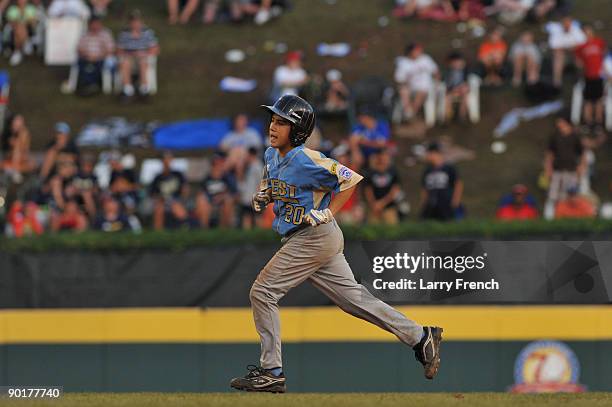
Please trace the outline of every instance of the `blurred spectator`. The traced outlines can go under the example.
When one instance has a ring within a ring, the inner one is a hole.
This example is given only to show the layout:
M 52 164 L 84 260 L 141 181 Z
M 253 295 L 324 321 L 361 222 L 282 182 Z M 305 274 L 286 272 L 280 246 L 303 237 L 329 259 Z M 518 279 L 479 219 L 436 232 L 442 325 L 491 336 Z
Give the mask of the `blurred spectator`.
M 362 223 L 364 219 L 364 208 L 360 201 L 360 195 L 361 182 L 357 187 L 357 191 L 354 192 L 349 199 L 340 209 L 336 214 L 335 217 L 340 224 L 349 225 L 357 225 Z M 356 172 L 360 172 L 361 164 L 358 160 L 351 159 L 351 151 L 347 144 L 341 144 L 331 151 L 331 157 L 336 160 L 342 165 L 352 169 Z
M 1 167 L 3 170 L 11 173 L 14 181 L 17 182 L 21 180 L 21 175 L 33 171 L 35 167 L 35 164 L 30 156 L 30 151 L 31 135 L 25 123 L 24 117 L 18 114 L 10 118 L 4 132 L 2 142 L 2 149 L 4 153 L 4 157 Z
M 132 83 L 132 71 L 134 67 L 138 67 L 140 84 L 138 92 L 142 95 L 149 95 L 149 90 L 148 77 L 147 72 L 152 62 L 151 57 L 159 55 L 159 48 L 158 41 L 153 30 L 145 26 L 143 23 L 140 11 L 134 10 L 130 13 L 129 22 L 129 27 L 121 32 L 118 37 L 117 46 L 119 61 L 119 67 L 121 75 L 123 87 L 123 95 L 129 97 L 135 95 L 135 89 Z
M 580 138 L 576 133 L 570 122 L 564 117 L 559 117 L 556 121 L 556 131 L 553 136 L 549 139 L 548 147 L 545 156 L 544 165 L 546 177 L 550 182 L 548 194 L 549 203 L 553 204 L 565 198 L 568 188 L 579 185 L 579 180 L 586 170 L 586 155 Z
M 92 84 L 99 86 L 102 81 L 102 71 L 105 63 L 109 63 L 109 59 L 113 54 L 115 50 L 115 44 L 110 30 L 106 29 L 99 18 L 95 16 L 90 19 L 88 26 L 88 31 L 80 38 L 78 46 L 78 55 L 79 77 L 78 81 L 79 87 L 86 87 Z
M 466 21 L 472 19 L 484 20 L 485 18 L 484 9 L 480 0 L 435 0 L 430 2 L 430 6 L 423 8 L 417 8 L 417 11 L 419 18 L 426 19 L 430 19 L 434 21 L 444 21 L 448 22 L 457 21 Z
M 96 209 L 95 205 L 99 192 L 99 186 L 97 177 L 93 172 L 95 162 L 95 158 L 91 155 L 88 154 L 81 156 L 78 171 L 72 182 L 77 192 L 82 196 L 88 195 L 87 197 L 82 199 L 85 205 L 88 213 L 91 217 L 95 216 Z
M 92 9 L 93 15 L 98 17 L 102 17 L 106 16 L 108 11 L 108 7 L 112 0 L 89 0 Z
M 229 8 L 229 12 L 231 21 L 238 22 L 242 20 L 245 13 L 251 12 L 253 14 L 257 12 L 250 10 L 251 5 L 251 1 L 235 0 L 205 0 L 204 11 L 202 20 L 204 24 L 211 24 L 215 22 L 218 13 L 222 6 L 227 5 Z
M 459 118 L 466 121 L 468 112 L 468 97 L 469 91 L 467 62 L 461 53 L 457 52 L 452 52 L 448 58 L 448 66 L 444 76 L 444 80 L 447 88 L 446 97 L 446 117 L 451 118 L 454 111 L 454 104 L 459 103 Z
M 13 52 L 9 62 L 11 66 L 15 66 L 21 63 L 24 54 L 29 55 L 33 53 L 33 46 L 31 38 L 35 31 L 38 23 L 38 11 L 34 5 L 27 0 L 16 0 L 15 4 L 9 7 L 6 12 L 6 22 L 10 25 L 12 32 Z
M 259 8 L 256 13 L 254 18 L 254 22 L 258 25 L 262 25 L 266 23 L 273 17 L 272 8 L 272 0 L 261 0 Z
M 426 157 L 427 165 L 422 177 L 421 201 L 422 213 L 422 218 L 444 221 L 452 220 L 461 209 L 461 202 L 463 190 L 463 182 L 460 178 L 454 166 L 446 163 L 437 143 L 433 143 L 428 146 Z
M 237 191 L 235 181 L 233 177 L 225 172 L 225 157 L 220 154 L 216 154 L 213 160 L 210 174 L 206 177 L 202 183 L 202 191 L 196 196 L 196 214 L 202 227 L 205 228 L 217 226 L 226 227 L 232 227 L 234 218 L 234 197 Z
M 527 84 L 535 84 L 539 79 L 541 62 L 542 58 L 541 53 L 537 46 L 534 42 L 534 38 L 532 33 L 528 31 L 522 33 L 519 39 L 511 47 L 509 54 L 513 67 L 513 86 L 520 86 L 523 78 L 523 74 L 526 73 Z
M 55 135 L 52 141 L 47 144 L 46 151 L 40 173 L 41 178 L 46 179 L 51 175 L 54 170 L 56 161 L 62 159 L 65 161 L 71 161 L 76 164 L 79 153 L 78 149 L 70 136 L 71 128 L 66 122 L 58 122 L 55 126 Z
M 4 16 L 4 13 L 7 8 L 10 4 L 12 0 L 0 0 L 0 16 Z
M 44 232 L 43 226 L 38 218 L 38 213 L 39 209 L 35 203 L 31 202 L 24 203 L 18 200 L 12 204 L 7 216 L 6 232 L 7 236 L 20 238 L 25 236 L 40 235 Z
M 405 117 L 410 118 L 418 114 L 425 101 L 430 90 L 434 84 L 434 77 L 439 78 L 438 67 L 431 57 L 423 52 L 423 48 L 421 44 L 412 43 L 407 46 L 403 57 L 397 58 L 394 78 L 399 87 L 399 91 Z M 414 94 L 414 100 L 411 99 Z
M 169 15 L 168 18 L 168 22 L 173 25 L 177 23 L 184 24 L 188 23 L 192 16 L 195 12 L 201 0 L 167 0 L 168 11 Z M 179 9 L 182 7 L 182 10 Z
M 255 213 L 251 204 L 253 195 L 259 191 L 261 178 L 263 173 L 263 163 L 259 156 L 259 151 L 255 148 L 252 147 L 248 149 L 248 153 L 245 159 L 245 167 L 246 167 L 243 179 L 238 182 L 238 190 L 240 202 L 240 226 L 244 229 L 252 229 L 255 225 Z
M 150 187 L 150 194 L 154 201 L 153 225 L 156 230 L 161 230 L 166 226 L 167 222 L 166 215 L 172 215 L 171 219 L 174 223 L 183 224 L 188 220 L 188 213 L 184 201 L 188 193 L 188 190 L 184 175 L 180 172 L 171 169 L 171 163 L 174 156 L 169 152 L 165 152 L 162 157 L 163 163 L 163 171 L 155 177 Z
M 347 110 L 349 95 L 350 97 L 350 92 L 348 88 L 342 80 L 342 73 L 336 69 L 331 69 L 326 74 L 324 88 L 325 100 L 323 108 L 323 111 L 327 113 L 344 112 Z
M 246 114 L 238 114 L 232 119 L 233 129 L 222 138 L 220 145 L 220 149 L 227 154 L 226 165 L 225 171 L 235 171 L 237 179 L 242 179 L 247 161 L 248 151 L 251 147 L 260 152 L 264 144 L 262 138 L 258 132 L 253 128 L 248 126 L 248 118 Z
M 302 56 L 300 51 L 292 51 L 287 53 L 285 60 L 285 64 L 280 66 L 275 69 L 273 77 L 273 87 L 271 97 L 271 99 L 275 101 L 280 97 L 287 94 L 298 94 L 302 86 L 306 84 L 308 77 L 307 73 L 302 67 Z
M 384 223 L 382 224 L 393 225 L 399 223 L 399 214 L 396 202 L 401 194 L 401 187 L 397 170 L 392 166 L 390 153 L 383 149 L 371 155 L 369 159 L 370 164 L 364 180 L 364 193 L 367 204 L 368 216 L 368 223 L 375 224 Z
M 277 0 L 222 0 L 207 0 L 204 7 L 204 13 L 203 20 L 204 24 L 212 24 L 215 20 L 219 11 L 225 6 L 229 12 L 229 19 L 234 22 L 240 22 L 247 16 L 254 16 L 254 22 L 258 25 L 263 25 L 273 17 L 279 16 L 285 6 L 285 1 Z
M 566 62 L 566 55 L 573 51 L 577 46 L 581 45 L 586 41 L 586 37 L 578 22 L 573 20 L 571 16 L 564 16 L 560 23 L 554 22 L 547 24 L 546 28 L 549 34 L 548 42 L 553 54 L 553 82 L 556 87 L 561 87 L 563 72 Z
M 82 174 L 82 177 L 79 177 L 76 163 L 70 159 L 60 158 L 57 162 L 57 169 L 56 173 L 50 180 L 51 191 L 55 207 L 64 210 L 67 202 L 73 200 L 80 206 L 84 207 L 88 215 L 92 217 L 96 215 L 95 194 L 97 187 L 95 180 L 91 178 L 92 174 L 87 178 L 86 174 Z
M 54 18 L 77 18 L 85 21 L 90 18 L 91 12 L 86 3 L 82 0 L 53 0 L 48 9 L 48 16 Z
M 438 0 L 396 0 L 396 7 L 393 12 L 393 15 L 396 17 L 406 18 L 411 17 L 424 13 L 433 8 L 441 1 Z
M 577 64 L 582 68 L 585 85 L 584 90 L 584 119 L 587 125 L 598 124 L 603 124 L 604 114 L 604 108 L 602 99 L 604 91 L 603 68 L 603 64 L 607 49 L 605 41 L 600 37 L 596 36 L 592 26 L 585 26 L 584 31 L 586 38 L 586 42 L 578 46 L 575 51 Z
M 521 220 L 536 219 L 538 215 L 534 199 L 532 195 L 528 194 L 528 188 L 522 184 L 513 185 L 511 194 L 505 195 L 501 200 L 496 213 L 496 218 L 500 220 L 510 221 L 515 220 Z
M 532 8 L 535 4 L 535 0 L 495 0 L 493 5 L 486 10 L 490 14 L 497 14 L 500 21 L 505 24 L 515 24 L 524 20 Z
M 102 201 L 102 211 L 96 218 L 94 224 L 94 229 L 106 232 L 112 232 L 131 231 L 132 229 L 128 218 L 123 212 L 122 214 L 120 203 L 111 196 L 105 196 Z
M 51 229 L 53 232 L 64 231 L 70 231 L 81 232 L 86 230 L 88 226 L 87 218 L 81 210 L 74 199 L 66 201 L 64 208 L 58 212 L 53 210 L 51 217 Z
M 596 214 L 595 206 L 593 204 L 591 200 L 584 196 L 578 194 L 578 187 L 574 186 L 568 188 L 566 197 L 558 202 L 555 209 L 555 219 L 572 218 L 594 218 Z
M 490 34 L 487 40 L 484 41 L 480 46 L 478 53 L 478 59 L 484 66 L 485 71 L 484 82 L 485 84 L 497 86 L 503 84 L 502 75 L 503 66 L 507 50 L 507 45 L 502 36 L 502 30 L 499 28 L 495 28 Z
M 111 173 L 109 185 L 109 190 L 113 198 L 120 202 L 123 211 L 129 216 L 133 216 L 136 211 L 140 198 L 138 192 L 138 185 L 136 181 L 136 176 L 133 170 L 124 168 L 120 153 L 116 152 L 110 158 Z
M 389 123 L 382 119 L 378 119 L 368 107 L 364 106 L 358 114 L 357 119 L 357 123 L 353 128 L 349 141 L 352 157 L 361 162 L 368 158 L 370 154 L 389 145 L 391 134 Z

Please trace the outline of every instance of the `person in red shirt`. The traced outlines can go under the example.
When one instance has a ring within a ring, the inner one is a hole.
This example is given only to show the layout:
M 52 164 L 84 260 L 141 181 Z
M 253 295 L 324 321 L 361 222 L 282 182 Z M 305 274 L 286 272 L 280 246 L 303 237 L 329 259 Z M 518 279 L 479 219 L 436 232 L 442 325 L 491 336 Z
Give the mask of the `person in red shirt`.
M 501 204 L 497 210 L 496 215 L 496 219 L 506 221 L 534 219 L 538 217 L 538 214 L 532 199 L 528 194 L 528 190 L 526 186 L 522 184 L 518 184 L 513 186 L 511 195 L 503 198 Z
M 487 40 L 480 45 L 478 53 L 478 60 L 484 65 L 485 71 L 485 75 L 484 80 L 485 84 L 498 86 L 502 84 L 503 80 L 501 74 L 507 51 L 507 45 L 502 36 L 503 32 L 501 28 L 495 28 L 490 34 Z
M 37 205 L 32 202 L 29 202 L 24 205 L 21 201 L 15 201 L 11 207 L 7 217 L 7 221 L 10 227 L 13 237 L 19 237 L 35 235 L 41 235 L 43 232 L 43 227 L 39 220 L 37 215 L 38 211 Z
M 583 30 L 587 37 L 587 41 L 576 48 L 575 52 L 578 65 L 582 67 L 585 84 L 584 91 L 584 120 L 589 125 L 593 125 L 593 114 L 597 124 L 603 124 L 603 104 L 602 100 L 604 88 L 604 84 L 602 76 L 602 69 L 607 47 L 605 41 L 601 38 L 596 36 L 592 26 L 585 26 Z

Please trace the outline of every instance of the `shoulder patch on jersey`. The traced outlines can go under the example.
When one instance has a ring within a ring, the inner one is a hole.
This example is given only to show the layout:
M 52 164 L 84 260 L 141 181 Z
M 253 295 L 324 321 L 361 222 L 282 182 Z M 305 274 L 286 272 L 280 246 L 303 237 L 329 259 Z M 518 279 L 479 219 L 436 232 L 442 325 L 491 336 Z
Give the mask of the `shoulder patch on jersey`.
M 338 174 L 337 173 L 336 171 L 337 169 L 338 164 L 337 162 L 333 162 L 333 163 L 328 171 L 334 175 Z
M 346 167 L 342 165 L 339 165 L 337 175 L 349 181 L 353 174 L 353 171 Z

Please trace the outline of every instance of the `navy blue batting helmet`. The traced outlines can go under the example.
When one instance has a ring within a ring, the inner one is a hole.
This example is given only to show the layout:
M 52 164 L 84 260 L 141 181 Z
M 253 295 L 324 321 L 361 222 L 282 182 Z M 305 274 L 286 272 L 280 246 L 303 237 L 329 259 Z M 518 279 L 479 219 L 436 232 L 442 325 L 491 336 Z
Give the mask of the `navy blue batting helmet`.
M 293 95 L 286 95 L 279 98 L 272 106 L 264 105 L 261 106 L 271 113 L 275 114 L 290 122 L 292 127 L 290 135 L 290 141 L 292 146 L 298 146 L 304 143 L 311 134 L 314 128 L 316 120 L 314 110 L 310 104 L 299 96 Z

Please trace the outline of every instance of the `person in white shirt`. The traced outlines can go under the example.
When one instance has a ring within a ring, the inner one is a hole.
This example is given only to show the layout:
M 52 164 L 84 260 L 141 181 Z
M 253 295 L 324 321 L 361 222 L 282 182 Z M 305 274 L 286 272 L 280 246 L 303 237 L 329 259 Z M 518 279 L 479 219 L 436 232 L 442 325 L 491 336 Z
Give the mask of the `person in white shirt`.
M 89 19 L 91 14 L 90 10 L 83 0 L 54 0 L 49 7 L 48 12 L 49 17 L 55 18 L 70 17 L 78 18 L 85 21 Z
M 561 87 L 563 71 L 566 61 L 566 54 L 572 51 L 578 46 L 586 42 L 586 36 L 580 27 L 580 24 L 572 19 L 571 16 L 566 16 L 560 22 L 553 22 L 546 25 L 546 30 L 549 34 L 548 42 L 553 54 L 553 81 L 555 86 Z
M 226 134 L 221 140 L 219 148 L 227 154 L 227 158 L 225 162 L 225 172 L 234 171 L 237 178 L 241 180 L 243 177 L 247 160 L 247 153 L 249 149 L 254 148 L 259 152 L 263 149 L 263 140 L 258 131 L 249 126 L 247 114 L 238 114 L 233 119 L 232 123 L 233 127 L 231 131 Z
M 282 96 L 289 94 L 296 95 L 298 94 L 301 87 L 307 83 L 308 75 L 304 69 L 302 68 L 301 53 L 297 51 L 290 51 L 286 57 L 286 63 L 276 68 L 273 79 L 272 100 L 276 100 Z
M 423 47 L 419 44 L 413 44 L 407 46 L 405 52 L 405 56 L 398 58 L 396 62 L 396 68 L 394 76 L 396 82 L 399 86 L 399 91 L 405 116 L 409 118 L 417 114 L 421 109 L 427 97 L 429 91 L 434 84 L 434 78 L 439 78 L 439 73 L 438 66 L 431 57 L 423 52 Z M 414 94 L 414 99 L 411 98 Z

